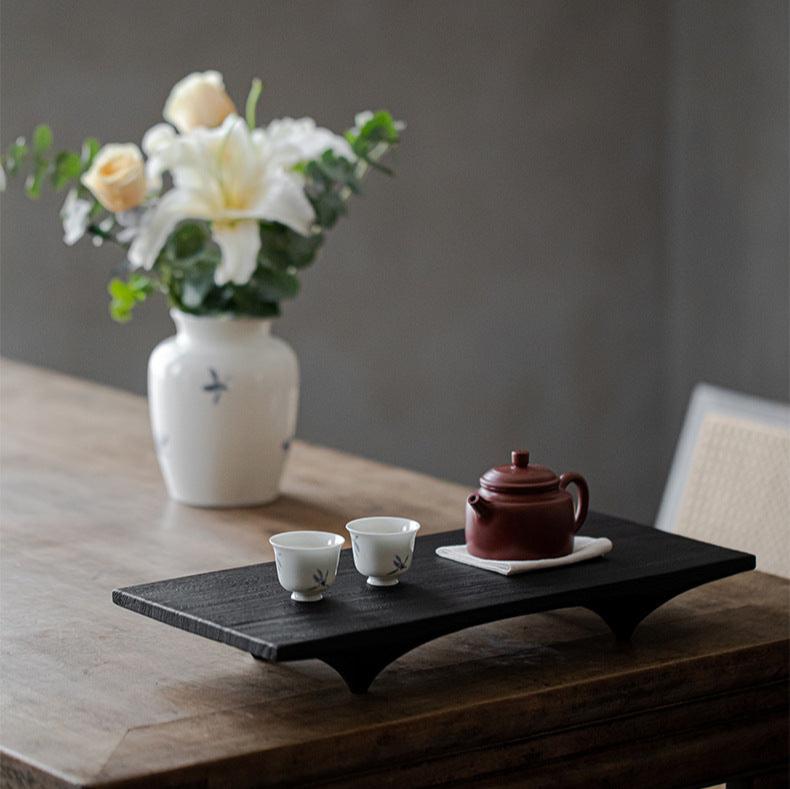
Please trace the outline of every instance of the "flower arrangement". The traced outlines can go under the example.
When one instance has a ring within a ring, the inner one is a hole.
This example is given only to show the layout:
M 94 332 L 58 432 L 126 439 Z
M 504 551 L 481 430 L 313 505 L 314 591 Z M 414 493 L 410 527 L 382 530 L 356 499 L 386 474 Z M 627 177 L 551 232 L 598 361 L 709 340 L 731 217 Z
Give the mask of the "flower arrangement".
M 280 302 L 299 293 L 299 271 L 313 262 L 328 230 L 346 213 L 348 196 L 360 193 L 360 180 L 370 168 L 392 174 L 379 160 L 399 139 L 403 126 L 385 111 L 359 113 L 353 127 L 341 136 L 318 126 L 311 118 L 271 120 L 266 126 L 256 127 L 256 108 L 263 88 L 260 80 L 253 80 L 242 119 L 225 89 L 221 73 L 210 71 L 189 75 L 174 86 L 163 109 L 166 122 L 155 125 L 142 137 L 142 152 L 135 143 L 100 145 L 95 138 L 86 139 L 80 153 L 68 151 L 53 152 L 53 134 L 47 125 L 39 125 L 28 142 L 20 137 L 2 158 L 3 170 L 12 176 L 27 172 L 26 193 L 36 199 L 47 181 L 57 190 L 69 188 L 61 212 L 65 244 L 74 244 L 87 234 L 98 244 L 111 241 L 127 251 L 122 275 L 109 281 L 111 317 L 127 322 L 135 306 L 157 290 L 165 294 L 174 308 L 197 315 L 229 314 L 260 317 L 278 316 Z

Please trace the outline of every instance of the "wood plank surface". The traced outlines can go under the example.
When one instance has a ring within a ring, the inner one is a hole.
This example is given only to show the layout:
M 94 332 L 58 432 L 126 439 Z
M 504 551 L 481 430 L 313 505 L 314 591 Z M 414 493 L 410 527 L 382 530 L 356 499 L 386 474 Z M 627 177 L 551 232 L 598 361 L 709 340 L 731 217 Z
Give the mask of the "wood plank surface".
M 367 697 L 353 697 L 333 670 L 316 661 L 273 665 L 118 609 L 109 597 L 115 587 L 271 560 L 268 535 L 298 526 L 341 532 L 347 520 L 369 514 L 402 514 L 419 520 L 427 533 L 460 527 L 466 488 L 321 448 L 296 443 L 287 471 L 283 497 L 270 506 L 248 510 L 195 510 L 169 501 L 160 482 L 142 398 L 6 361 L 2 367 L 2 522 L 0 564 L 1 669 L 0 740 L 4 786 L 260 785 L 415 786 L 488 781 L 488 785 L 583 786 L 603 785 L 686 786 L 763 772 L 787 760 L 788 583 L 760 573 L 747 573 L 686 593 L 649 616 L 628 646 L 618 646 L 597 616 L 581 608 L 517 618 L 456 633 L 412 651 L 384 671 Z

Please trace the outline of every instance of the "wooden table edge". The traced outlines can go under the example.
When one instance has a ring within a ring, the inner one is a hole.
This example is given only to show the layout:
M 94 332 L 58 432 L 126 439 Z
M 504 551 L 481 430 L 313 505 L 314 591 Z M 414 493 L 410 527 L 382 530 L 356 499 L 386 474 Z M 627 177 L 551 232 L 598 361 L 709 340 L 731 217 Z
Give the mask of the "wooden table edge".
M 52 770 L 0 745 L 0 775 L 6 778 L 15 777 L 23 779 L 12 785 L 41 787 L 45 789 L 71 789 L 78 786 L 87 789 L 128 789 L 152 785 L 182 786 L 198 784 L 207 771 L 240 769 L 247 763 L 264 758 L 268 750 L 282 754 L 295 753 L 304 749 L 305 745 L 331 747 L 359 733 L 393 732 L 393 721 L 383 721 L 379 723 L 345 730 L 341 732 L 319 734 L 307 740 L 284 744 L 272 749 L 250 749 L 225 757 L 207 759 L 152 772 L 136 771 L 111 777 L 104 774 L 112 763 L 114 752 L 110 754 L 98 772 L 90 776 L 81 776 L 71 773 Z M 484 751 L 507 744 L 524 742 L 602 723 L 621 718 L 625 719 L 705 701 L 714 698 L 776 687 L 785 687 L 784 696 L 790 698 L 790 665 L 785 661 L 783 674 L 769 681 L 734 686 L 725 691 L 707 692 L 669 703 L 660 702 L 614 717 L 595 717 L 566 726 L 557 726 L 529 733 L 503 742 L 474 744 L 468 747 L 450 747 L 431 755 L 428 760 L 448 758 L 463 752 L 478 750 Z M 537 695 L 554 692 L 555 687 L 539 691 L 508 694 L 470 704 L 460 705 L 403 717 L 394 724 L 396 735 L 399 728 L 412 726 L 416 721 L 429 722 L 434 726 L 441 726 L 443 721 L 459 714 L 472 715 L 504 705 L 527 703 Z M 754 654 L 790 648 L 790 637 L 782 637 L 746 647 L 708 653 L 677 661 L 677 664 L 702 663 L 727 656 L 738 659 Z M 618 671 L 606 676 L 636 679 L 654 673 L 655 665 L 643 665 L 628 671 Z M 326 782 L 373 773 L 370 768 L 364 766 L 350 773 L 326 774 Z M 565 688 L 599 684 L 602 676 L 566 683 Z M 321 783 L 321 779 L 309 779 L 307 783 Z M 12 767 L 10 777 L 8 768 L 9 760 Z

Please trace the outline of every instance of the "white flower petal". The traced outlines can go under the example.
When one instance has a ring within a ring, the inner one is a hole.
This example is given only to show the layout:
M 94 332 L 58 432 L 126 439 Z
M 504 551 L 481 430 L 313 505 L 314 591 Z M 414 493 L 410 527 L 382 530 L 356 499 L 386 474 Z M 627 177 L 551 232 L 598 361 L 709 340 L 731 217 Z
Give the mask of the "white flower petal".
M 178 138 L 175 129 L 167 123 L 159 123 L 150 128 L 143 137 L 142 144 L 142 149 L 148 157 L 156 155 L 173 143 Z
M 165 195 L 143 215 L 138 232 L 129 250 L 128 258 L 133 267 L 150 270 L 170 234 L 181 220 L 205 218 L 206 208 L 198 195 L 188 191 L 172 190 Z
M 212 225 L 212 237 L 220 248 L 222 255 L 221 262 L 215 271 L 214 278 L 217 285 L 223 285 L 229 282 L 239 285 L 247 284 L 257 265 L 257 257 L 261 243 L 258 221 L 249 220 L 232 223 L 219 222 Z
M 314 120 L 308 117 L 299 119 L 284 118 L 272 121 L 264 131 L 267 140 L 271 148 L 273 157 L 286 168 L 302 162 L 318 158 L 325 150 L 331 150 L 336 154 L 354 162 L 356 158 L 347 140 L 325 128 L 317 127 Z
M 250 209 L 250 214 L 271 222 L 278 222 L 294 230 L 302 235 L 307 235 L 311 232 L 315 219 L 315 214 L 312 206 L 306 196 L 300 179 L 293 174 L 283 173 L 277 178 L 272 180 L 268 189 Z
M 150 197 L 155 197 L 161 192 L 163 183 L 162 174 L 164 171 L 160 161 L 156 158 L 148 160 L 145 168 L 146 184 L 146 194 Z
M 64 235 L 64 244 L 73 245 L 82 238 L 86 231 L 89 223 L 89 216 L 92 206 L 92 202 L 77 198 L 77 189 L 71 189 L 68 193 L 61 210 L 60 215 L 62 220 Z
M 122 243 L 127 243 L 132 241 L 137 235 L 140 230 L 136 227 L 128 227 L 116 233 L 116 238 L 118 242 Z
M 229 149 L 238 145 L 246 129 L 243 121 L 236 115 L 229 115 L 220 127 L 213 129 L 200 128 L 175 138 L 171 144 L 159 150 L 154 158 L 159 173 L 169 170 L 176 188 L 199 192 L 207 203 L 213 204 L 218 213 L 226 201 L 226 186 L 234 187 L 234 177 L 240 168 L 235 166 L 235 173 L 226 172 L 226 164 L 235 157 Z M 246 168 L 240 169 L 250 177 L 250 171 L 255 171 L 254 151 L 249 150 L 246 157 Z
M 116 213 L 115 218 L 116 222 L 121 226 L 126 228 L 133 227 L 138 227 L 145 212 L 144 208 L 139 207 L 126 211 Z
M 146 165 L 147 193 L 156 195 L 162 190 L 162 174 L 167 168 L 165 153 L 169 147 L 177 141 L 178 136 L 172 126 L 160 122 L 148 130 L 145 134 L 142 141 L 142 148 L 148 158 Z

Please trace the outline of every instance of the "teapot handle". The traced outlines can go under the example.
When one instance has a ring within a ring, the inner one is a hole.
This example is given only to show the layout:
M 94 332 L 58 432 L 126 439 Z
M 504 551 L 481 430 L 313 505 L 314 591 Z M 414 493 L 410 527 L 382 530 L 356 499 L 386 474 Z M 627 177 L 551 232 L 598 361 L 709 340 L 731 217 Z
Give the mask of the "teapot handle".
M 587 516 L 589 500 L 589 490 L 585 479 L 579 474 L 575 472 L 566 472 L 560 476 L 559 487 L 564 490 L 569 484 L 575 483 L 578 489 L 578 501 L 575 508 L 574 519 L 574 533 L 576 533 L 584 522 Z

